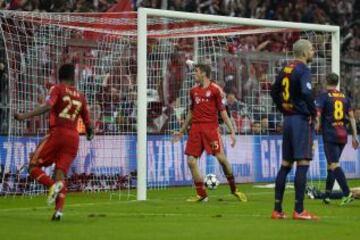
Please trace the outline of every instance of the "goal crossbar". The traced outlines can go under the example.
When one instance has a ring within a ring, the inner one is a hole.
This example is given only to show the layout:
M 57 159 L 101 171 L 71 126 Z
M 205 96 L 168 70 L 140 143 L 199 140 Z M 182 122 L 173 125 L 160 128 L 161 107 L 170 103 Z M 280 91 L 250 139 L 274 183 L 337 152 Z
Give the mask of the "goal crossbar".
M 138 92 L 137 101 L 138 110 L 137 117 L 138 123 L 137 140 L 137 172 L 138 176 L 137 185 L 137 200 L 146 200 L 146 180 L 147 158 L 147 136 L 146 132 L 147 122 L 147 102 L 146 98 L 147 84 L 147 39 L 149 35 L 147 23 L 149 17 L 160 17 L 164 18 L 189 20 L 213 23 L 229 24 L 247 26 L 255 26 L 264 28 L 285 29 L 289 29 L 301 31 L 312 30 L 310 31 L 326 32 L 331 33 L 331 71 L 338 74 L 340 70 L 340 27 L 336 26 L 315 24 L 301 23 L 267 20 L 255 19 L 232 17 L 218 16 L 202 14 L 143 8 L 139 8 L 137 14 L 137 68 L 138 72 L 137 79 Z

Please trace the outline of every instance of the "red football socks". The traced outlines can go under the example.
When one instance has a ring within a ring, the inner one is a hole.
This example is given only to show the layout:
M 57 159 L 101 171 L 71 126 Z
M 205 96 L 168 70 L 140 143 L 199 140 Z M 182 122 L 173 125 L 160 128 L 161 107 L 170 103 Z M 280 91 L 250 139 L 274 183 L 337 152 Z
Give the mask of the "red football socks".
M 198 195 L 202 197 L 206 197 L 207 195 L 204 184 L 203 182 L 194 182 L 195 184 L 196 190 Z
M 62 189 L 59 193 L 58 198 L 57 196 L 56 201 L 55 210 L 60 211 L 62 211 L 64 206 L 65 199 L 67 191 L 66 184 L 67 183 L 63 182 L 64 183 L 64 187 Z
M 228 175 L 227 178 L 229 186 L 230 186 L 231 192 L 232 193 L 236 192 L 236 187 L 235 180 L 233 175 Z
M 54 182 L 50 177 L 46 175 L 46 173 L 39 168 L 37 167 L 36 167 L 31 171 L 30 176 L 43 185 L 48 186 L 46 187 L 51 187 L 54 183 Z

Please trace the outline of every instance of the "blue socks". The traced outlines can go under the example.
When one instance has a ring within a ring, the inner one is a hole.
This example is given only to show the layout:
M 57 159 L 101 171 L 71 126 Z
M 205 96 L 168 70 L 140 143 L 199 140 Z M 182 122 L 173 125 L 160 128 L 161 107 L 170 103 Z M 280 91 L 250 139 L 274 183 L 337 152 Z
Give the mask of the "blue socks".
M 346 178 L 344 173 L 341 167 L 336 167 L 333 172 L 335 177 L 335 178 L 339 184 L 344 194 L 344 196 L 348 196 L 350 194 L 350 190 L 347 184 Z
M 325 190 L 325 194 L 324 198 L 329 198 L 333 188 L 335 180 L 334 171 L 333 171 L 330 169 L 328 169 L 327 172 L 326 186 Z
M 304 210 L 303 202 L 304 200 L 305 189 L 307 178 L 307 172 L 309 168 L 309 166 L 299 165 L 301 166 L 297 166 L 295 177 L 295 183 L 294 181 L 295 189 L 295 211 L 298 213 L 302 213 Z
M 282 205 L 283 197 L 285 189 L 286 181 L 287 176 L 291 169 L 291 167 L 289 167 L 281 166 L 281 167 L 278 172 L 275 183 L 275 203 L 274 210 L 280 212 L 282 212 Z

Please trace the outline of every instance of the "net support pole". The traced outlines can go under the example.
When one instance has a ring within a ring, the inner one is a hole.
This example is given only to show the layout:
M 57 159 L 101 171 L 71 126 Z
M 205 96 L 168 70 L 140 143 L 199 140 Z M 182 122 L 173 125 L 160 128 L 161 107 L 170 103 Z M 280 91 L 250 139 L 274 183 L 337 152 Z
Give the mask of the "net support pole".
M 146 200 L 147 196 L 146 195 L 146 185 L 147 153 L 147 95 L 147 14 L 142 8 L 138 9 L 137 36 L 137 104 L 137 200 Z
M 331 53 L 331 70 L 332 72 L 337 74 L 340 75 L 340 28 L 338 27 L 336 31 L 332 32 L 331 37 L 331 48 L 332 46 Z M 342 81 L 339 81 L 339 83 L 337 87 L 339 90 L 340 86 L 340 82 Z

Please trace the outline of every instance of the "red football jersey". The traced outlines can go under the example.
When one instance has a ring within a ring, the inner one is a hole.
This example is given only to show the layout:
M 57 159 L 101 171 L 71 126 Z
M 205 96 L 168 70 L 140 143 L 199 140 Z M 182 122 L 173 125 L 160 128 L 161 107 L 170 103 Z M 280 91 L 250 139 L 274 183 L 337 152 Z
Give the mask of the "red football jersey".
M 192 123 L 213 123 L 218 124 L 218 112 L 226 109 L 223 102 L 224 94 L 220 87 L 216 83 L 211 82 L 207 88 L 203 88 L 199 86 L 193 87 L 190 92 L 191 105 L 192 115 Z
M 78 92 L 76 88 L 73 86 L 61 83 L 53 86 L 50 89 L 49 94 L 46 99 L 46 102 L 52 106 L 49 117 L 49 127 L 51 128 L 58 127 L 70 129 L 76 131 L 79 115 L 87 128 L 90 124 L 90 119 L 89 112 L 86 100 L 84 96 Z

